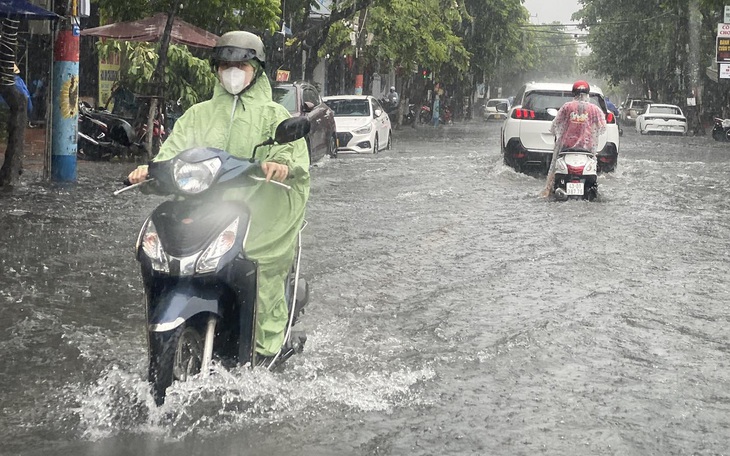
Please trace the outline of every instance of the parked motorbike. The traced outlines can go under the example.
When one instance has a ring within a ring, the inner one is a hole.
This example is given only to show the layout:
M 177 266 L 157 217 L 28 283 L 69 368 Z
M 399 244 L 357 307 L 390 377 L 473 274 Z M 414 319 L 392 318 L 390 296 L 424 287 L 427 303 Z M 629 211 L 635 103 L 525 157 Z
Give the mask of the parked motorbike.
M 128 121 L 104 109 L 94 109 L 86 102 L 80 101 L 79 105 L 78 126 L 78 148 L 77 156 L 82 159 L 98 160 L 138 155 L 141 151 L 133 147 L 136 137 L 134 130 Z
M 448 106 L 444 106 L 443 111 L 443 123 L 448 125 L 453 124 L 453 116 L 451 110 Z
M 712 137 L 717 141 L 726 141 L 730 140 L 730 119 L 725 119 L 714 117 L 714 122 L 712 132 Z
M 416 120 L 418 118 L 418 114 L 416 110 L 416 105 L 412 103 L 408 105 L 408 111 L 404 116 L 403 123 L 404 125 L 408 125 L 415 126 Z
M 588 151 L 577 149 L 567 149 L 558 153 L 558 155 L 555 165 L 555 172 L 553 188 L 553 193 L 556 199 L 560 200 L 577 199 L 587 200 L 591 201 L 596 198 L 598 194 L 597 173 L 597 159 L 595 155 Z
M 430 106 L 426 105 L 422 105 L 420 108 L 419 113 L 419 123 L 423 124 L 427 124 L 431 122 L 432 116 L 432 114 Z
M 285 119 L 278 127 L 274 137 L 256 146 L 251 159 L 238 159 L 219 149 L 197 148 L 184 151 L 171 160 L 150 163 L 148 180 L 120 189 L 117 193 L 143 184 L 152 193 L 174 196 L 158 206 L 144 223 L 137 241 L 136 250 L 145 289 L 149 352 L 148 377 L 157 405 L 164 403 L 167 388 L 175 381 L 183 381 L 196 374 L 208 375 L 212 358 L 219 359 L 224 366 L 247 365 L 274 369 L 294 354 L 302 351 L 307 336 L 292 329 L 308 298 L 308 286 L 299 276 L 301 233 L 291 271 L 285 283 L 289 314 L 284 345 L 274 358 L 260 358 L 255 351 L 255 322 L 257 311 L 257 263 L 246 256 L 245 245 L 253 215 L 243 202 L 223 200 L 223 193 L 232 186 L 244 185 L 248 179 L 262 180 L 259 162 L 255 160 L 256 148 L 263 146 L 287 143 L 306 136 L 310 128 L 309 120 L 303 117 Z M 270 181 L 274 184 L 289 188 L 286 184 Z

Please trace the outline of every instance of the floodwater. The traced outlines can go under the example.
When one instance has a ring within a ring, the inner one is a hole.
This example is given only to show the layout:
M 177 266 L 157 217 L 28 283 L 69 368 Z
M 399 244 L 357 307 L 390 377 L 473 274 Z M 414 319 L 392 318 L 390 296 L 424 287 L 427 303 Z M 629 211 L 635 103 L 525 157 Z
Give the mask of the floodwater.
M 146 383 L 146 352 L 141 280 L 132 249 L 143 218 L 163 199 L 132 192 L 111 196 L 131 164 L 80 163 L 77 186 L 44 186 L 29 176 L 13 194 L 0 194 L 0 408 L 0 455 L 535 455 L 720 455 L 730 449 L 730 345 L 727 339 L 730 304 L 730 145 L 704 137 L 643 137 L 626 127 L 617 172 L 599 178 L 601 198 L 594 202 L 549 202 L 538 198 L 544 180 L 515 172 L 501 164 L 498 123 L 473 123 L 398 130 L 393 150 L 377 154 L 325 159 L 312 169 L 313 184 L 304 241 L 303 273 L 313 286 L 310 303 L 302 322 L 310 336 L 303 354 L 292 358 L 282 372 L 216 368 L 211 377 L 173 386 L 163 407 L 155 407 Z

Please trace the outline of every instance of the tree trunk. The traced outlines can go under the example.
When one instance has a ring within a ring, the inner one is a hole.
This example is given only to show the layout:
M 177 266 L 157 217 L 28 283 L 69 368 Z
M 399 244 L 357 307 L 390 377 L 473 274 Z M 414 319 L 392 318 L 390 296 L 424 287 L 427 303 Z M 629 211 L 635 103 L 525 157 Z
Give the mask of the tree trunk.
M 155 71 L 152 78 L 153 96 L 150 100 L 147 121 L 147 132 L 145 148 L 148 160 L 157 154 L 158 150 L 153 150 L 154 124 L 155 116 L 159 100 L 164 100 L 164 78 L 171 33 L 174 19 L 182 2 L 179 0 L 171 0 L 170 8 L 164 32 L 161 41 L 159 51 L 159 57 Z

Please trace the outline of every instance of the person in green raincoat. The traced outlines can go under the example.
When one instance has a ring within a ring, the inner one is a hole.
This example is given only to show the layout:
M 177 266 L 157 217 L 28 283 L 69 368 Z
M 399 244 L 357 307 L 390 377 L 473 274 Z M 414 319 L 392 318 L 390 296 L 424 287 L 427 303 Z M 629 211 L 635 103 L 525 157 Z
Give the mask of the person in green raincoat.
M 231 190 L 225 197 L 244 199 L 252 211 L 252 223 L 245 247 L 248 256 L 258 262 L 258 310 L 256 326 L 256 350 L 259 355 L 268 357 L 276 355 L 284 342 L 288 313 L 288 308 L 285 298 L 285 280 L 293 262 L 298 233 L 303 224 L 306 204 L 309 194 L 309 158 L 305 139 L 300 139 L 292 143 L 259 148 L 256 153 L 266 180 L 286 181 L 292 188 L 288 191 L 279 186 L 264 182 Z M 271 86 L 265 71 L 265 51 L 263 43 L 258 36 L 243 30 L 224 33 L 218 40 L 213 52 L 212 66 L 219 77 L 211 99 L 194 105 L 179 118 L 172 133 L 162 146 L 154 161 L 168 160 L 186 149 L 197 147 L 212 147 L 222 149 L 239 158 L 250 158 L 255 145 L 273 136 L 278 124 L 291 115 L 285 108 L 272 100 Z M 147 165 L 142 165 L 128 175 L 130 183 L 139 183 L 147 178 Z

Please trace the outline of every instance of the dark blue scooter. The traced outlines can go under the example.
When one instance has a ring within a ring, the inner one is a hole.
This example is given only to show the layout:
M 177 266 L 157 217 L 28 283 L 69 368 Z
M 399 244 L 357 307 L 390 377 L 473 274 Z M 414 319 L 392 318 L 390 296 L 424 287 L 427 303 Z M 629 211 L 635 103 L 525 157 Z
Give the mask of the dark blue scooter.
M 257 304 L 257 263 L 246 255 L 244 248 L 252 217 L 250 210 L 243 202 L 222 200 L 223 192 L 230 187 L 243 185 L 250 179 L 261 180 L 260 163 L 255 160 L 256 147 L 287 143 L 303 137 L 309 132 L 310 124 L 306 117 L 286 119 L 277 128 L 275 136 L 254 148 L 253 156 L 248 161 L 233 157 L 223 150 L 210 148 L 196 148 L 185 151 L 170 160 L 150 163 L 148 180 L 142 183 L 149 192 L 175 196 L 157 207 L 145 222 L 137 240 L 136 250 L 145 288 L 149 351 L 149 378 L 157 405 L 164 403 L 166 390 L 175 380 L 182 381 L 195 374 L 207 375 L 213 355 L 225 365 L 263 365 L 271 370 L 303 348 L 306 336 L 291 329 L 308 299 L 308 287 L 299 274 L 301 231 L 294 262 L 286 284 L 289 317 L 284 346 L 274 358 L 257 358 L 255 350 L 255 327 Z M 289 188 L 286 184 L 271 182 Z

